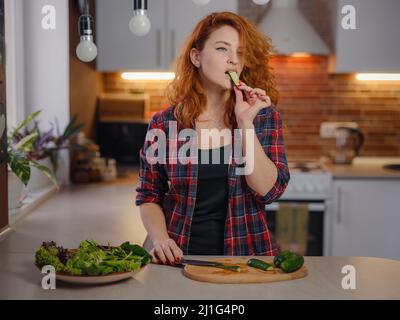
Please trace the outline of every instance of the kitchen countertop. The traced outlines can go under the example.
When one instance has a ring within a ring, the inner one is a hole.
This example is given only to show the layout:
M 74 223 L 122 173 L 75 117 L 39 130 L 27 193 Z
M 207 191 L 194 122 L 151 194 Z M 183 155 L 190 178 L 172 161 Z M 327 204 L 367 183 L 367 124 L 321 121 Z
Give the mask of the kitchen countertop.
M 133 278 L 109 285 L 93 286 L 79 286 L 57 282 L 56 290 L 44 290 L 41 286 L 42 275 L 34 265 L 34 253 L 42 241 L 54 240 L 60 245 L 71 248 L 77 246 L 81 240 L 89 238 L 101 243 L 120 244 L 125 241 L 142 244 L 147 235 L 140 219 L 139 210 L 134 204 L 135 193 L 134 188 L 135 183 L 127 182 L 119 185 L 104 184 L 74 187 L 61 191 L 26 217 L 16 223 L 0 242 L 0 299 L 226 299 L 400 299 L 400 261 L 377 258 L 353 257 L 305 257 L 305 264 L 309 270 L 309 274 L 306 278 L 283 282 L 235 285 L 202 283 L 188 279 L 182 273 L 182 269 L 159 265 L 148 265 Z M 340 284 L 344 275 L 341 271 L 344 265 L 353 265 L 356 269 L 356 290 L 343 290 Z
M 24 253 L 14 253 L 0 256 L 0 299 L 145 299 L 188 300 L 195 299 L 199 300 L 238 299 L 244 300 L 251 299 L 369 299 L 400 299 L 400 261 L 376 258 L 356 257 L 305 257 L 305 264 L 309 270 L 309 275 L 301 279 L 281 282 L 252 284 L 216 284 L 206 283 L 190 280 L 183 275 L 182 269 L 169 266 L 157 265 L 148 265 L 133 278 L 112 284 L 97 286 L 81 286 L 57 282 L 55 290 L 45 290 L 41 288 L 41 279 L 43 275 L 33 266 L 33 255 Z M 353 265 L 356 270 L 356 290 L 346 290 L 341 287 L 342 279 L 345 275 L 340 272 L 345 265 Z M 206 260 L 211 257 L 201 257 Z
M 345 165 L 341 164 L 333 164 L 326 161 L 321 161 L 322 167 L 331 173 L 333 178 L 341 179 L 360 178 L 375 178 L 396 179 L 400 179 L 400 171 L 384 169 L 383 166 L 387 164 L 400 164 L 400 158 L 395 158 L 391 157 L 387 158 L 373 157 L 358 157 L 354 159 L 352 164 Z

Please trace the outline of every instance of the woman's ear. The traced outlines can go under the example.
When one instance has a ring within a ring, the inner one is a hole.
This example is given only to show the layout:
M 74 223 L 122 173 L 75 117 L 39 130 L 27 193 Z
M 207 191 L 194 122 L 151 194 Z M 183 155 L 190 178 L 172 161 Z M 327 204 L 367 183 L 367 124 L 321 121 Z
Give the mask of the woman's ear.
M 190 52 L 190 57 L 192 64 L 198 68 L 201 66 L 200 59 L 200 53 L 198 49 L 194 48 L 192 48 Z

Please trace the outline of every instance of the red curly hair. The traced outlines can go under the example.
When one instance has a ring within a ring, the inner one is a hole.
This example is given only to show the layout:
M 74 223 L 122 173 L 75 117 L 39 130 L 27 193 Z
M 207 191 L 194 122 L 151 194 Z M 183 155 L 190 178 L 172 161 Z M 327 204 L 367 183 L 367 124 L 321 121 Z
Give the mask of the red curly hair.
M 195 128 L 195 120 L 202 112 L 206 105 L 206 96 L 198 75 L 198 70 L 192 63 L 190 57 L 190 52 L 192 48 L 203 50 L 205 43 L 213 32 L 223 26 L 227 25 L 232 27 L 238 31 L 241 45 L 243 46 L 243 70 L 240 77 L 249 86 L 263 89 L 271 99 L 272 103 L 277 104 L 278 96 L 274 77 L 269 66 L 269 60 L 274 51 L 270 38 L 260 32 L 255 25 L 245 18 L 230 12 L 220 12 L 210 14 L 201 20 L 195 27 L 193 31 L 184 44 L 180 54 L 175 61 L 175 70 L 176 76 L 172 82 L 167 86 L 166 93 L 169 104 L 175 105 L 174 114 L 178 122 L 185 128 Z M 233 90 L 225 106 L 224 123 L 227 127 L 232 129 L 236 122 L 234 111 L 234 102 L 235 96 Z

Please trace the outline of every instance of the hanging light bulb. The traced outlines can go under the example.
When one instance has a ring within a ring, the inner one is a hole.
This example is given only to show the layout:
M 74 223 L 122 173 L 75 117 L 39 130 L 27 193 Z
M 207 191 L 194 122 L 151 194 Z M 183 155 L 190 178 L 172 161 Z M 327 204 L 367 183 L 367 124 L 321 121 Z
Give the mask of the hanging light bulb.
M 147 10 L 148 6 L 147 4 L 147 0 L 133 0 L 134 15 L 130 21 L 129 24 L 130 31 L 134 34 L 138 36 L 144 36 L 149 32 L 151 27 L 151 23 L 147 16 Z
M 81 61 L 85 62 L 89 62 L 94 60 L 97 56 L 97 48 L 93 41 L 93 28 L 94 22 L 93 17 L 88 14 L 88 8 L 87 1 L 85 1 L 85 9 L 83 14 L 79 18 L 79 26 L 80 42 L 76 49 L 77 56 Z
M 253 0 L 254 3 L 258 5 L 263 5 L 267 4 L 270 0 Z
M 195 4 L 201 6 L 206 5 L 211 1 L 209 0 L 192 0 Z

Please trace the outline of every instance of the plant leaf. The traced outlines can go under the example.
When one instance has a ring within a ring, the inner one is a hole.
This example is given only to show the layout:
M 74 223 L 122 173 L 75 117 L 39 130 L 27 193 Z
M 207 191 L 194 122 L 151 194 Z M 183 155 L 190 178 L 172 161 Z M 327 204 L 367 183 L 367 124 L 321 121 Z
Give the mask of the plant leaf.
M 9 164 L 11 169 L 17 176 L 22 182 L 25 186 L 27 185 L 30 178 L 31 171 L 28 160 L 16 154 L 11 151 L 10 153 L 9 151 Z
M 23 138 L 15 145 L 15 149 L 19 151 L 25 151 L 29 152 L 29 151 L 33 150 L 33 145 L 36 140 L 38 136 L 38 132 L 34 132 Z
M 11 138 L 15 136 L 18 132 L 20 129 L 24 127 L 40 114 L 41 110 L 37 110 L 39 111 L 34 112 L 29 115 L 14 129 L 12 133 Z
M 29 162 L 31 166 L 35 167 L 37 169 L 46 175 L 53 183 L 57 188 L 58 190 L 59 188 L 59 186 L 53 173 L 52 170 L 45 166 L 38 163 L 38 162 L 31 160 Z
M 86 124 L 79 124 L 76 126 L 74 126 L 75 123 L 77 119 L 77 114 L 74 114 L 64 131 L 61 137 L 61 140 L 67 140 L 78 133 L 85 125 Z
M 53 132 L 54 130 L 52 126 L 48 131 L 40 135 L 38 140 L 36 144 L 36 145 L 38 148 L 42 148 L 46 142 L 47 143 L 48 143 L 54 139 L 54 135 Z
M 59 152 L 56 150 L 51 150 L 49 154 L 50 159 L 52 164 L 53 169 L 55 173 L 58 171 L 58 166 Z
M 73 117 L 72 117 L 64 131 L 63 136 L 71 129 L 77 118 L 77 114 L 74 114 Z
M 63 139 L 67 140 L 76 135 L 85 125 L 86 124 L 79 124 L 78 126 L 71 128 L 68 132 L 63 135 Z

